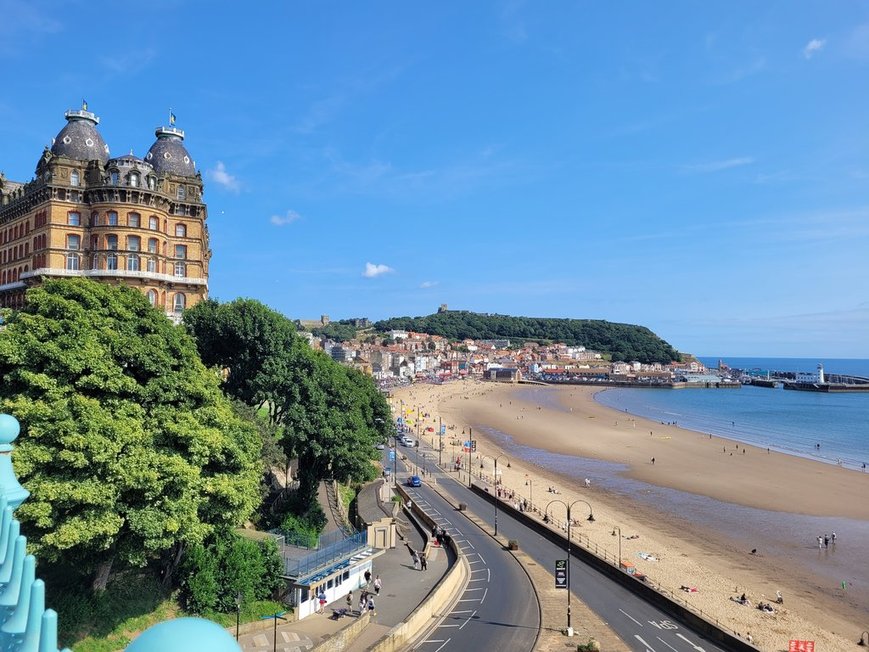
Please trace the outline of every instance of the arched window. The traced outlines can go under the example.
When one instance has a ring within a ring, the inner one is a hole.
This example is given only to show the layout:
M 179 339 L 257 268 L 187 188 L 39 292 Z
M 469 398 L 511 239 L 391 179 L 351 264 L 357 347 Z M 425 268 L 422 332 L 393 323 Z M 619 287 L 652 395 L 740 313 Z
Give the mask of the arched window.
M 79 212 L 75 211 L 69 211 L 68 214 L 68 225 L 73 226 L 80 226 L 81 222 L 81 217 Z
M 141 220 L 140 215 L 134 212 L 128 214 L 128 226 L 134 228 L 139 228 Z
M 106 236 L 105 240 L 106 244 L 106 249 L 116 251 L 118 248 L 118 235 L 111 234 Z
M 155 177 L 151 176 L 148 176 L 147 179 L 148 188 L 152 190 L 156 189 L 156 181 Z
M 147 261 L 147 271 L 152 273 L 156 273 L 157 271 L 157 262 L 155 258 L 148 258 Z
M 107 254 L 106 259 L 106 269 L 113 271 L 118 269 L 118 258 L 117 254 L 112 252 L 112 253 Z
M 90 225 L 93 226 L 97 226 L 99 223 L 99 214 L 96 210 L 91 213 L 91 220 Z
M 137 252 L 141 250 L 141 238 L 138 236 L 127 236 L 127 250 Z
M 174 277 L 186 277 L 186 263 L 176 262 L 174 266 Z
M 147 292 L 147 298 L 151 306 L 156 306 L 157 298 L 157 293 L 156 291 L 152 289 Z
M 111 185 L 117 186 L 119 183 L 119 172 L 116 170 L 114 170 L 110 172 L 110 181 Z
M 139 175 L 136 173 L 130 173 L 129 178 L 129 185 L 132 187 L 138 187 L 139 185 Z
M 173 311 L 177 313 L 181 312 L 185 309 L 186 305 L 186 296 L 182 293 L 175 293 L 173 301 Z
M 70 185 L 76 187 L 80 186 L 80 176 L 78 171 L 73 170 L 70 174 Z
M 182 223 L 178 223 L 180 224 L 176 224 L 175 231 L 175 237 L 187 237 L 187 232 L 186 225 Z
M 127 270 L 132 271 L 140 271 L 141 268 L 140 263 L 140 257 L 137 255 L 127 255 Z
M 152 215 L 149 219 L 149 229 L 152 230 L 158 230 L 158 228 L 159 222 L 157 217 Z
M 107 214 L 107 224 L 111 226 L 118 226 L 118 216 L 117 212 L 113 211 L 109 211 Z
M 66 255 L 66 269 L 69 270 L 76 270 L 76 271 L 80 269 L 80 254 L 72 251 L 68 251 Z

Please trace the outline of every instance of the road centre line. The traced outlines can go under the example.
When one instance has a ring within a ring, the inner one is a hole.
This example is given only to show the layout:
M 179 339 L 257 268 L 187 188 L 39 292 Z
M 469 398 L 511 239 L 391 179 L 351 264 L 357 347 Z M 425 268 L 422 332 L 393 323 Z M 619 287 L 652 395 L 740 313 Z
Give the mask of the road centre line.
M 629 614 L 620 608 L 619 611 L 629 618 L 631 620 L 636 624 L 641 627 L 643 626 L 641 622 L 638 621 Z

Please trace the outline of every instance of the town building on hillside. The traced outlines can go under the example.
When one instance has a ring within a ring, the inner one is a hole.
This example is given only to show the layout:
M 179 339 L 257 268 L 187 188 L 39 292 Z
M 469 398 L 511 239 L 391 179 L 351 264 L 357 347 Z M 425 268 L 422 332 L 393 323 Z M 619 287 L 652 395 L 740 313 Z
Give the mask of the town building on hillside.
M 155 129 L 156 139 L 143 159 L 131 154 L 110 158 L 109 148 L 98 131 L 99 118 L 83 103 L 82 108 L 65 112 L 66 124 L 36 163 L 35 178 L 26 183 L 13 182 L 0 175 L 0 307 L 22 307 L 26 289 L 49 277 L 84 277 L 107 283 L 133 286 L 145 294 L 151 304 L 178 320 L 182 311 L 207 297 L 210 256 L 202 178 L 184 145 L 184 132 L 174 126 L 174 116 L 170 116 L 170 125 Z

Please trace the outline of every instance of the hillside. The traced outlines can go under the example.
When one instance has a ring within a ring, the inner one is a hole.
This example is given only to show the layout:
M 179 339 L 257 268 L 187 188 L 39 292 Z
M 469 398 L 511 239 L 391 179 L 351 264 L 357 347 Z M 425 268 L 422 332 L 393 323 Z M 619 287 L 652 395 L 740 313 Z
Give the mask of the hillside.
M 570 345 L 581 345 L 588 349 L 611 354 L 613 360 L 667 363 L 680 360 L 680 355 L 672 346 L 645 327 L 597 320 L 525 317 L 475 313 L 466 311 L 443 311 L 428 316 L 391 318 L 373 324 L 377 330 L 384 331 L 395 329 L 407 330 L 443 336 L 453 340 L 472 339 L 504 339 L 545 342 L 563 342 Z

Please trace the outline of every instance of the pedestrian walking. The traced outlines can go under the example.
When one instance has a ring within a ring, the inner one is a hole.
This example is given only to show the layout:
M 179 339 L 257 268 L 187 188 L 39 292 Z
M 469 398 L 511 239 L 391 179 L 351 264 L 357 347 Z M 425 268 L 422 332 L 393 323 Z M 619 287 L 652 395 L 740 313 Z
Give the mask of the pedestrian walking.
M 831 537 L 831 541 L 834 545 L 835 544 L 837 537 L 836 533 L 834 532 L 832 532 Z
M 376 616 L 376 606 L 375 601 L 373 595 L 369 595 L 368 598 L 367 607 L 369 612 L 372 616 Z
M 414 551 L 412 559 L 413 561 L 413 566 L 415 570 L 419 570 L 420 566 L 420 558 L 418 554 Z
M 359 612 L 361 616 L 364 612 L 367 605 L 367 592 L 363 591 L 360 596 L 359 607 Z
M 325 607 L 327 600 L 325 592 L 321 589 L 318 595 L 318 604 L 319 606 L 318 613 L 325 613 Z
M 420 556 L 420 560 L 421 570 L 423 571 L 427 570 L 427 560 L 426 556 L 423 552 Z
M 821 549 L 823 544 L 823 540 L 822 536 L 819 535 L 817 538 L 818 544 L 818 548 Z
M 382 581 L 379 575 L 375 578 L 374 582 L 374 586 L 375 594 L 379 596 L 380 591 L 382 587 Z
M 371 579 L 371 574 L 370 570 L 366 570 L 364 573 L 364 578 L 366 587 L 368 585 Z
M 347 595 L 346 598 L 346 604 L 348 611 L 352 611 L 353 601 L 353 594 L 351 590 Z

